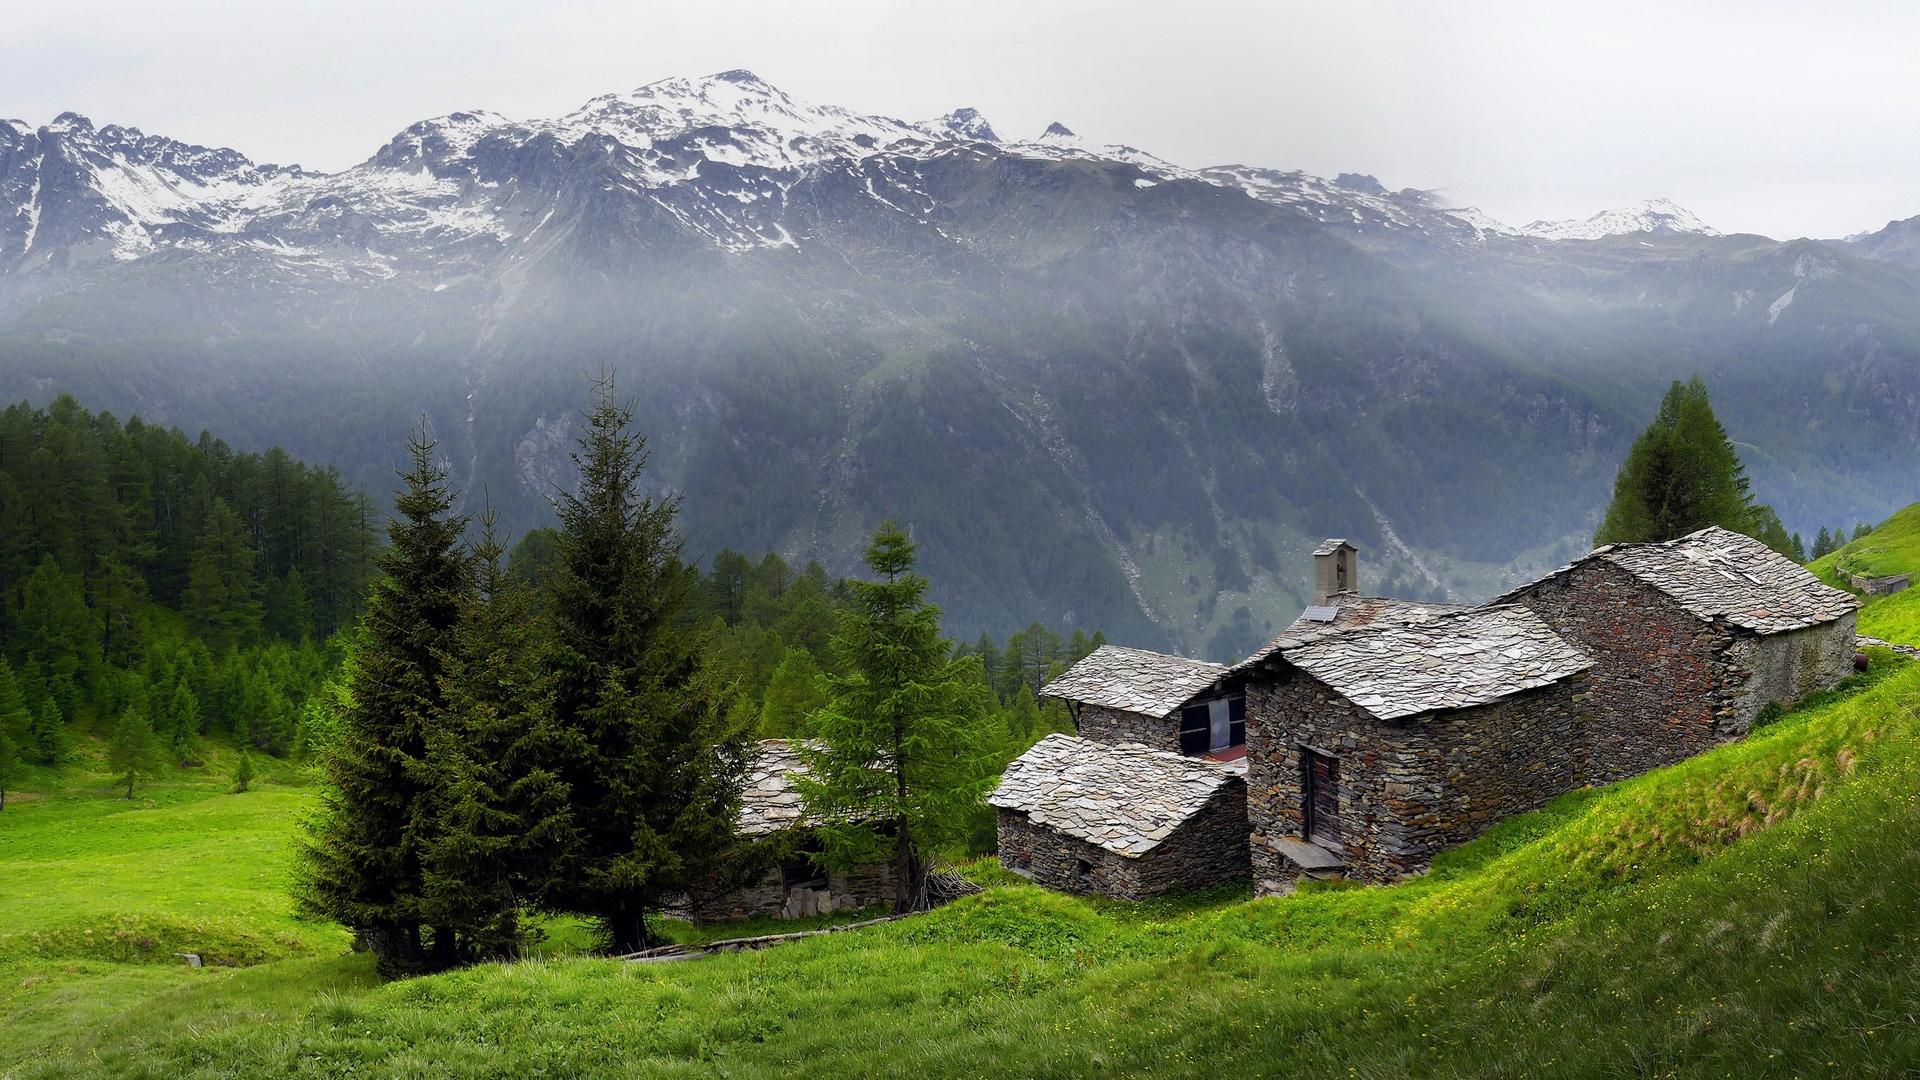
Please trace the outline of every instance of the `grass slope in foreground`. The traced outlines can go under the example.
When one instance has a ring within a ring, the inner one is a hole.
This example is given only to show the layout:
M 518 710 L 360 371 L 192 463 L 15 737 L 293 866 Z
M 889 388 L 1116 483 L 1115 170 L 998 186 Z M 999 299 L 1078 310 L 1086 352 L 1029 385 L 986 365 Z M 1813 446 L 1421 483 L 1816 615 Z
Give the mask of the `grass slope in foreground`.
M 757 953 L 646 967 L 586 958 L 535 960 L 380 986 L 330 929 L 289 922 L 266 877 L 282 877 L 290 818 L 264 822 L 242 796 L 213 795 L 113 813 L 77 796 L 0 813 L 5 1004 L 0 1006 L 0 1074 L 11 1076 L 789 1076 L 800 1070 L 821 1075 L 1360 1075 L 1866 1075 L 1895 1073 L 1920 1060 L 1918 934 L 1920 926 L 1920 668 L 1882 655 L 1862 682 L 1796 710 L 1742 742 L 1603 790 L 1574 793 L 1442 858 L 1429 876 L 1389 888 L 1332 888 L 1274 901 L 1215 895 L 1141 905 L 1088 902 L 1008 883 L 919 919 Z M 122 908 L 225 928 L 231 939 L 276 941 L 283 957 L 245 968 L 187 970 L 89 948 L 36 946 L 33 927 L 74 929 L 43 898 L 96 889 L 81 917 L 109 933 Z M 169 832 L 205 845 L 170 870 L 138 853 Z M 170 894 L 158 879 L 184 873 L 208 879 Z M 255 858 L 211 854 L 275 836 Z M 189 905 L 224 895 L 232 910 L 204 912 Z

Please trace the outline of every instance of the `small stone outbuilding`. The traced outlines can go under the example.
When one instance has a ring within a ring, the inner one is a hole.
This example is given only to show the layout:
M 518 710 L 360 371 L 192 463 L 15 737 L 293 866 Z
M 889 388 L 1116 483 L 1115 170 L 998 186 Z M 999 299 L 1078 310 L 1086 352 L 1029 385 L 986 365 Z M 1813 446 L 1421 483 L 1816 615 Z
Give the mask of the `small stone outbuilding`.
M 1672 541 L 1605 546 L 1539 580 L 1512 591 L 1494 602 L 1525 605 L 1564 637 L 1581 645 L 1595 660 L 1592 681 L 1594 721 L 1590 731 L 1586 779 L 1600 784 L 1669 764 L 1746 734 L 1763 708 L 1832 687 L 1852 671 L 1858 602 L 1757 540 L 1716 526 Z
M 1044 886 L 1073 893 L 1096 893 L 1120 899 L 1142 899 L 1168 892 L 1247 880 L 1249 872 L 1245 783 L 1240 762 L 1218 763 L 1131 743 L 1114 744 L 1052 733 L 1011 764 L 988 801 L 997 811 L 999 858 L 1005 867 Z
M 1389 601 L 1368 601 L 1344 628 L 1335 615 L 1303 620 L 1234 668 L 1228 680 L 1244 686 L 1248 705 L 1248 808 L 1256 893 L 1289 892 L 1303 873 L 1381 883 L 1424 870 L 1437 851 L 1470 839 L 1507 816 L 1530 810 L 1582 782 L 1589 658 L 1522 606 L 1457 609 Z
M 1245 702 L 1240 694 L 1223 690 L 1217 684 L 1227 670 L 1225 665 L 1114 645 L 1101 646 L 1041 689 L 1041 696 L 1065 700 L 1079 736 L 1105 744 L 1132 743 L 1192 756 L 1211 756 L 1221 760 L 1238 757 L 1245 740 Z
M 742 789 L 737 834 L 754 842 L 746 880 L 694 891 L 687 904 L 694 921 L 715 922 L 759 917 L 796 918 L 893 903 L 896 872 L 891 862 L 883 861 L 846 870 L 822 871 L 809 856 L 819 850 L 800 793 L 791 785 L 794 776 L 805 774 L 805 763 L 796 745 L 782 739 L 758 742 L 754 759 Z

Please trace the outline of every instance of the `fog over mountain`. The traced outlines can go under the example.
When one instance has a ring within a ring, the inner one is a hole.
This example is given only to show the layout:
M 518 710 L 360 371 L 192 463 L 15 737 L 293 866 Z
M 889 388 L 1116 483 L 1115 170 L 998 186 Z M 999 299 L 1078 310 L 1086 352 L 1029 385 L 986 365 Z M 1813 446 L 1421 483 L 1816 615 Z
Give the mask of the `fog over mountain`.
M 47 122 L 0 121 L 0 393 L 39 400 L 69 389 L 93 406 L 287 448 L 384 492 L 409 419 L 429 416 L 472 510 L 486 489 L 516 531 L 546 521 L 545 496 L 567 477 L 588 372 L 613 365 L 652 442 L 652 482 L 683 493 L 689 552 L 776 550 L 843 570 L 876 519 L 890 513 L 912 526 L 955 632 L 1004 631 L 1030 620 L 1106 630 L 1117 640 L 1233 658 L 1299 608 L 1310 540 L 1347 534 L 1363 546 L 1365 581 L 1404 594 L 1476 598 L 1582 548 L 1625 445 L 1671 378 L 1703 374 L 1762 495 L 1795 530 L 1878 518 L 1915 498 L 1911 464 L 1920 434 L 1920 285 L 1914 219 L 1835 243 L 1724 234 L 1663 197 L 1569 221 L 1509 225 L 1431 193 L 1345 172 L 1330 179 L 1262 164 L 1173 165 L 1146 149 L 1084 141 L 1069 116 L 1041 131 L 1013 131 L 966 107 L 916 122 L 801 101 L 743 70 L 605 94 L 550 120 L 461 111 L 411 124 L 353 168 L 331 174 L 277 166 L 68 113 Z

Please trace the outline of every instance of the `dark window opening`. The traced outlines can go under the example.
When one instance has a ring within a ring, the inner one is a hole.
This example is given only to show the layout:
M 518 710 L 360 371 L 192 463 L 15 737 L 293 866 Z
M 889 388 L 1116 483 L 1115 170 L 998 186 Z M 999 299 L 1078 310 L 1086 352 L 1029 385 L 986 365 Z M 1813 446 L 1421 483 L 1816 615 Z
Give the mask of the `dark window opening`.
M 1242 695 L 1203 702 L 1183 708 L 1180 717 L 1179 745 L 1182 755 L 1197 756 L 1225 750 L 1245 743 L 1245 700 Z
M 1077 877 L 1084 879 L 1090 879 L 1093 872 L 1093 867 L 1090 861 L 1083 859 L 1076 859 L 1075 870 Z

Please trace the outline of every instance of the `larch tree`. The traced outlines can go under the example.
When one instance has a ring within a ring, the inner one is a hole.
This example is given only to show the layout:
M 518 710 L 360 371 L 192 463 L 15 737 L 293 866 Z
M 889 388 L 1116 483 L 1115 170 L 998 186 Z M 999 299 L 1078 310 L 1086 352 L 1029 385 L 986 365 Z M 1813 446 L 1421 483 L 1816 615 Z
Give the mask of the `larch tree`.
M 558 773 L 568 790 L 575 833 L 572 844 L 555 859 L 542 902 L 594 918 L 609 949 L 618 954 L 648 945 L 647 917 L 673 896 L 718 870 L 734 840 L 733 823 L 744 759 L 744 734 L 728 726 L 728 696 L 695 633 L 690 630 L 691 579 L 682 566 L 674 524 L 677 502 L 643 495 L 641 481 L 646 462 L 645 440 L 630 431 L 631 409 L 616 403 L 611 376 L 600 378 L 575 460 L 579 470 L 577 489 L 556 495 L 560 527 L 549 604 L 548 658 L 553 678 L 553 714 L 568 752 Z
M 111 732 L 107 752 L 107 762 L 116 787 L 125 787 L 125 798 L 132 799 L 138 780 L 158 774 L 160 758 L 147 697 L 144 688 L 122 709 Z
M 193 549 L 183 601 L 184 611 L 215 644 L 238 644 L 258 633 L 262 615 L 259 584 L 255 576 L 255 554 L 242 522 L 224 499 L 215 498 Z
M 431 943 L 423 935 L 422 825 L 432 782 L 427 760 L 430 731 L 445 721 L 444 673 L 471 587 L 471 566 L 459 543 L 466 519 L 451 513 L 452 495 L 424 425 L 408 442 L 409 465 L 396 498 L 396 515 L 389 528 L 390 546 L 378 557 L 382 573 L 367 602 L 348 701 L 321 766 L 325 777 L 321 810 L 303 847 L 302 909 L 346 925 L 374 953 L 380 972 L 390 977 L 424 972 L 457 951 L 456 943 L 437 934 Z
M 1734 446 L 1712 409 L 1704 382 L 1697 377 L 1688 382 L 1674 381 L 1666 392 L 1654 421 L 1633 443 L 1617 475 L 1612 498 L 1593 541 L 1597 544 L 1668 541 L 1712 525 L 1753 536 L 1784 554 L 1791 554 L 1791 539 L 1771 509 L 1755 502 L 1744 467 Z
M 832 643 L 839 671 L 828 678 L 832 700 L 809 720 L 812 740 L 799 746 L 808 774 L 794 782 L 811 814 L 821 821 L 822 862 L 842 867 L 890 858 L 895 866 L 897 911 L 917 910 L 927 903 L 926 875 L 934 857 L 965 839 L 969 818 L 990 783 L 999 742 L 989 713 L 990 697 L 977 658 L 956 658 L 940 630 L 939 609 L 924 598 L 929 581 L 914 571 L 915 547 L 903 531 L 890 522 L 881 524 L 863 558 L 875 580 L 855 580 Z

